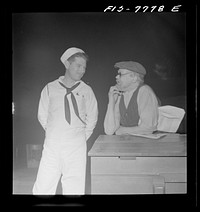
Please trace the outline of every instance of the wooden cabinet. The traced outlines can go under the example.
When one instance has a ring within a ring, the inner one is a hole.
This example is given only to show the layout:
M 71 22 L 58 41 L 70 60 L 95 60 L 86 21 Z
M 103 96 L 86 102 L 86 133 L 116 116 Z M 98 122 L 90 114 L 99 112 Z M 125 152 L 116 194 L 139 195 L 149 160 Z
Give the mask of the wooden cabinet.
M 91 194 L 136 194 L 169 193 L 186 193 L 187 182 L 186 169 L 186 136 L 175 134 L 169 134 L 162 138 L 154 140 L 154 139 L 143 138 L 134 136 L 115 136 L 100 135 L 89 152 L 89 156 L 91 157 Z

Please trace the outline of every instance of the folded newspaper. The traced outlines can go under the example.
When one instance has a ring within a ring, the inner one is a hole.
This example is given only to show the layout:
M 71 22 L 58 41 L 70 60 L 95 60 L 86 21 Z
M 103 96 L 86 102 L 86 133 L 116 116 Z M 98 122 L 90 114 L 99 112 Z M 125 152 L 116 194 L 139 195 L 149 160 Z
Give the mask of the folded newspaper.
M 132 134 L 130 135 L 136 136 L 148 138 L 153 139 L 158 139 L 167 135 L 169 133 L 156 133 L 154 134 Z

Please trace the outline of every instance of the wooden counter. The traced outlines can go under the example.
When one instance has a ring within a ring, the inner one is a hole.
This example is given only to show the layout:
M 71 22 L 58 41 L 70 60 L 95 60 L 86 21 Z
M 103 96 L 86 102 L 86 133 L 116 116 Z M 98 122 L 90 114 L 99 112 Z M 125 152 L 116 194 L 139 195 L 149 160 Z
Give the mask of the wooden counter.
M 136 194 L 140 193 L 144 194 L 149 193 L 186 193 L 187 182 L 186 171 L 187 156 L 186 145 L 186 136 L 177 134 L 167 134 L 166 136 L 159 139 L 151 139 L 140 137 L 127 135 L 125 136 L 118 136 L 114 135 L 110 136 L 106 135 L 100 135 L 95 142 L 88 154 L 91 158 L 91 190 L 92 194 Z

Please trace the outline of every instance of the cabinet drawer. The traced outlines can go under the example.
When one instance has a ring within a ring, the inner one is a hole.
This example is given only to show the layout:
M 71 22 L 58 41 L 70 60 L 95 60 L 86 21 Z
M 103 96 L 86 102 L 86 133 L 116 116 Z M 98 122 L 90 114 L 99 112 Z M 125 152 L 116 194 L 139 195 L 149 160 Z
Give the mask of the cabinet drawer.
M 177 181 L 182 182 L 186 182 L 186 157 L 137 157 L 133 158 L 107 157 L 92 157 L 91 160 L 91 174 L 94 175 L 105 175 L 110 174 L 115 175 L 140 174 L 161 175 L 166 176 L 167 181 L 173 182 Z
M 184 193 L 187 193 L 187 183 L 182 183 L 183 182 L 179 183 L 165 183 L 165 193 L 168 194 Z
M 92 194 L 152 194 L 153 192 L 153 183 L 152 185 L 153 180 L 151 177 L 143 176 L 127 176 L 107 175 L 92 175 L 91 181 L 92 183 L 91 189 Z
M 92 182 L 91 191 L 92 194 L 157 194 L 174 194 L 187 193 L 187 183 L 168 183 L 164 182 L 164 178 L 159 176 L 137 175 L 122 176 L 118 175 L 92 175 L 91 182 Z

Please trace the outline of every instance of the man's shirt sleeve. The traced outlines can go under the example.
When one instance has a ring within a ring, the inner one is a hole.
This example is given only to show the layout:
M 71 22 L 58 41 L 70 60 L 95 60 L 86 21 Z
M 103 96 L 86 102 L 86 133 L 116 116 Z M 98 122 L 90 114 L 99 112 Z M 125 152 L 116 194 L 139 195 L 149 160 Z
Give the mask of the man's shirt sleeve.
M 49 95 L 48 86 L 47 84 L 42 91 L 41 94 L 39 102 L 38 113 L 38 119 L 40 123 L 44 129 L 45 131 L 47 122 L 48 114 L 49 99 Z
M 91 135 L 96 125 L 98 117 L 98 107 L 96 98 L 92 90 L 91 89 L 89 93 L 88 91 L 88 94 L 86 104 L 86 139 L 88 139 Z
M 138 97 L 138 110 L 140 118 L 138 126 L 141 128 L 152 131 L 156 130 L 158 121 L 158 102 L 156 97 L 153 91 L 149 87 L 145 86 L 144 86 L 139 90 Z

